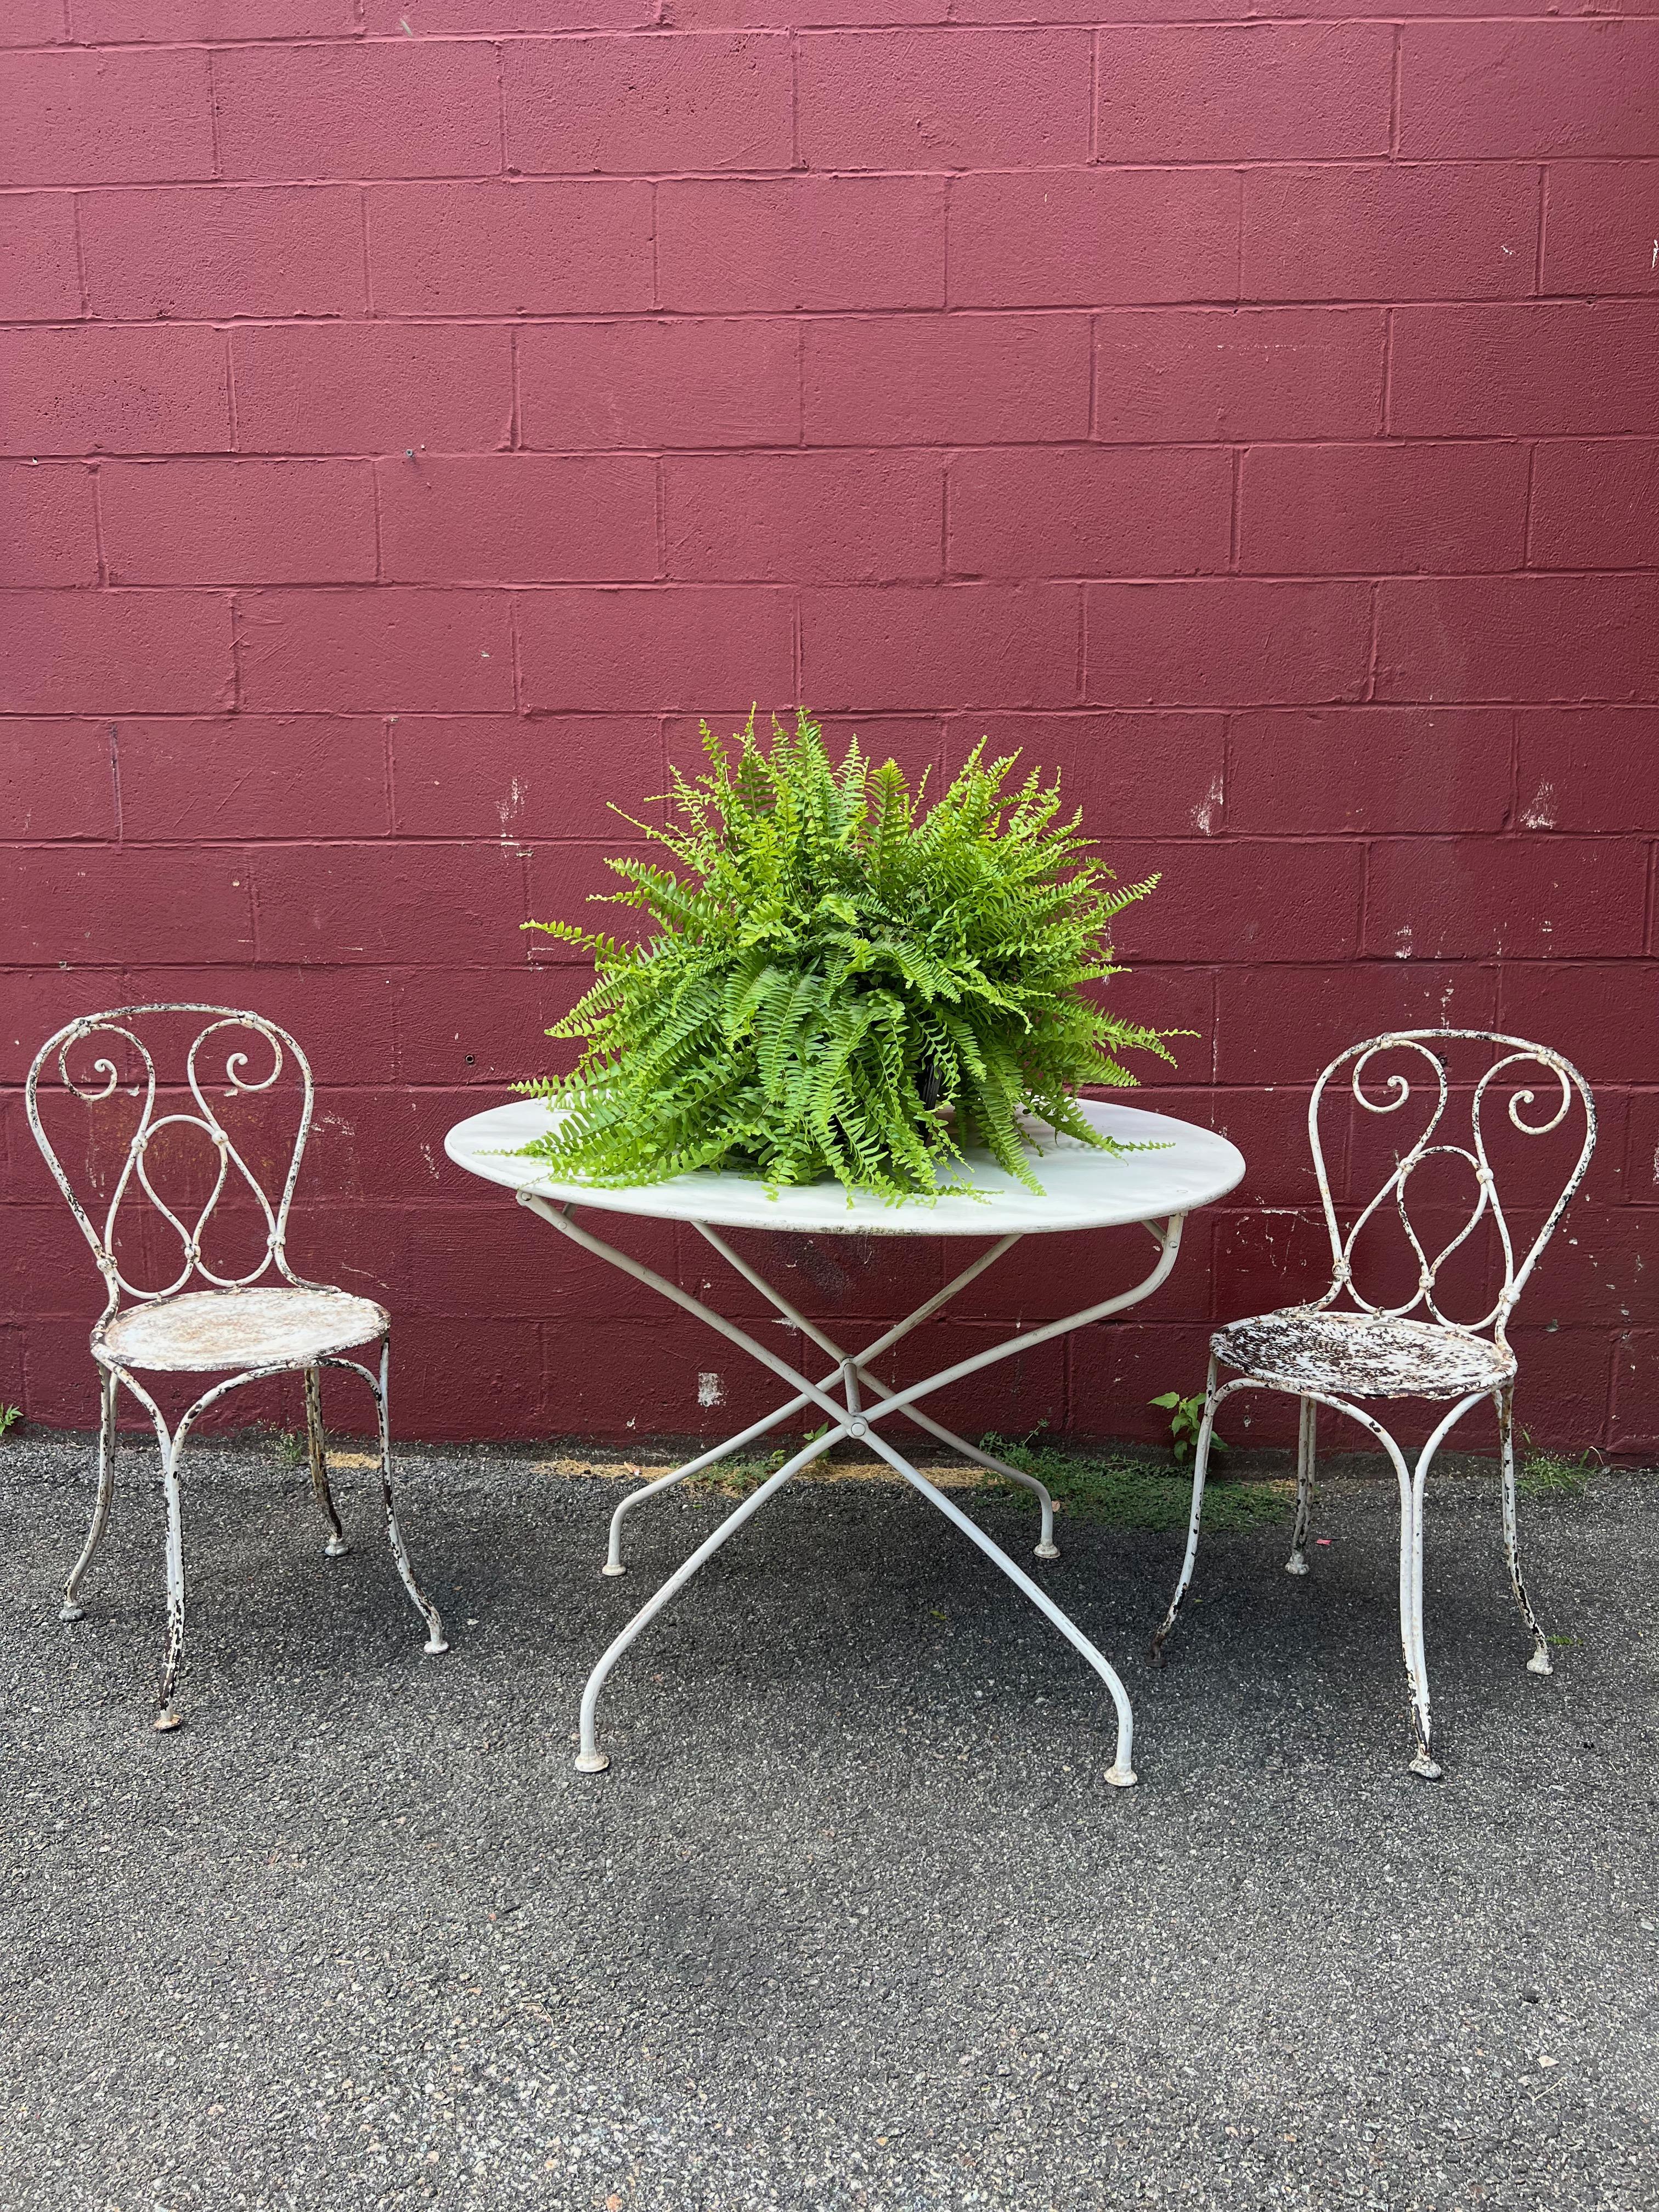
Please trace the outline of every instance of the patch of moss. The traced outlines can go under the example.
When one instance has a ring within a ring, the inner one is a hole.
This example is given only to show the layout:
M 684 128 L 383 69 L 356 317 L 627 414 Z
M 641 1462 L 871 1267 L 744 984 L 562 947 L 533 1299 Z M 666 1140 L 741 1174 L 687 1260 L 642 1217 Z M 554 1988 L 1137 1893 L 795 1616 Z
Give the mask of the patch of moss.
M 1042 1480 L 1060 1508 L 1081 1519 L 1123 1528 L 1166 1534 L 1186 1528 L 1191 1510 L 1191 1477 L 1158 1462 L 1127 1452 L 1073 1453 L 1056 1447 L 987 1437 L 982 1448 Z M 1295 1480 L 1249 1480 L 1217 1476 L 1212 1468 L 1206 1486 L 1203 1522 L 1209 1533 L 1243 1533 L 1283 1523 L 1294 1508 Z M 986 1482 L 1010 1497 L 1024 1494 L 993 1475 Z
M 1191 1476 L 1158 1460 L 1126 1452 L 1083 1453 L 990 1435 L 981 1439 L 984 1449 L 1033 1474 L 1048 1487 L 1059 1511 L 1104 1526 L 1157 1533 L 1184 1530 L 1190 1513 Z M 1204 1527 L 1212 1533 L 1243 1533 L 1285 1523 L 1294 1507 L 1295 1481 L 1219 1478 L 1212 1469 L 1206 1490 Z M 685 1493 L 700 1502 L 741 1502 L 781 1466 L 787 1455 L 777 1449 L 762 1458 L 738 1458 L 718 1463 L 684 1484 Z M 993 1473 L 971 1470 L 972 1486 L 988 1495 L 1018 1502 L 1029 1493 Z

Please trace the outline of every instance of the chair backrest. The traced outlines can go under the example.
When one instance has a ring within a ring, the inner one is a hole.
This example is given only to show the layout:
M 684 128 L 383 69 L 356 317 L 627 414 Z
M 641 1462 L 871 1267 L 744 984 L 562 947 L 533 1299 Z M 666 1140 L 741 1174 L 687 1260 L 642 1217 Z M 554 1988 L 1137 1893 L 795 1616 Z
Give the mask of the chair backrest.
M 1435 1323 L 1468 1334 L 1490 1329 L 1502 1344 L 1507 1321 L 1540 1253 L 1585 1175 L 1597 1131 L 1593 1097 L 1583 1078 L 1554 1050 L 1496 1032 L 1437 1029 L 1390 1032 L 1348 1048 L 1325 1069 L 1316 1085 L 1309 1108 L 1310 1139 L 1334 1266 L 1333 1285 L 1316 1305 L 1327 1307 L 1345 1292 L 1364 1310 L 1395 1316 L 1410 1316 L 1419 1306 Z M 1346 1086 L 1361 1109 L 1372 1115 L 1391 1115 L 1407 1105 L 1412 1092 L 1411 1078 L 1399 1067 L 1370 1078 L 1387 1095 L 1368 1096 L 1365 1079 L 1377 1054 L 1413 1054 L 1432 1073 L 1434 1104 L 1424 1128 L 1345 1233 L 1340 1226 L 1320 1137 L 1320 1112 L 1328 1085 L 1347 1069 Z M 1506 1072 L 1524 1068 L 1546 1092 L 1541 1103 L 1526 1077 L 1517 1076 L 1507 1100 L 1507 1121 L 1524 1137 L 1544 1137 L 1566 1122 L 1577 1098 L 1583 1107 L 1585 1131 L 1577 1160 L 1546 1218 L 1519 1258 L 1489 1159 L 1483 1120 L 1492 1088 Z M 1407 1185 L 1424 1162 L 1438 1158 L 1463 1161 L 1473 1170 L 1477 1191 L 1468 1219 L 1431 1260 L 1411 1218 Z M 1397 1305 L 1376 1304 L 1359 1292 L 1353 1279 L 1354 1247 L 1361 1233 L 1391 1199 L 1418 1265 L 1418 1280 L 1413 1295 Z M 1495 1303 L 1476 1321 L 1462 1322 L 1447 1317 L 1435 1300 L 1441 1269 L 1487 1218 L 1494 1224 L 1503 1256 L 1503 1281 Z M 1473 1087 L 1469 1145 L 1434 1141 L 1445 1118 L 1452 1091 L 1442 1048 L 1460 1040 L 1504 1048 Z M 1535 1106 L 1540 1119 L 1525 1119 L 1522 1109 Z
M 291 1285 L 301 1282 L 287 1263 L 285 1243 L 288 1217 L 313 1116 L 313 1087 L 309 1065 L 292 1036 L 263 1017 L 240 1009 L 185 1002 L 129 1006 L 77 1018 L 53 1035 L 38 1053 L 27 1078 L 26 1107 L 33 1134 L 93 1250 L 107 1290 L 106 1317 L 119 1305 L 123 1292 L 141 1302 L 178 1294 L 196 1278 L 215 1289 L 245 1288 L 272 1269 Z M 89 1192 L 92 1205 L 103 1207 L 100 1223 L 82 1203 L 41 1121 L 40 1088 L 53 1061 L 65 1092 L 93 1108 L 126 1091 L 138 1101 L 137 1119 L 117 1167 L 106 1203 Z M 274 1205 L 206 1097 L 199 1058 L 215 1037 L 228 1043 L 223 1074 L 230 1094 L 271 1093 L 290 1064 L 301 1088 L 297 1122 L 281 1189 Z M 124 1274 L 116 1251 L 118 1218 L 136 1188 L 180 1243 L 179 1272 L 155 1287 L 136 1285 Z M 211 1187 L 191 1222 L 174 1211 L 153 1182 L 149 1155 L 153 1140 L 166 1129 L 193 1130 L 205 1136 L 217 1158 L 210 1162 Z M 256 1203 L 265 1231 L 258 1262 L 244 1273 L 217 1273 L 204 1258 L 204 1237 L 234 1170 Z M 156 1061 L 142 1030 L 155 1017 L 210 1016 L 188 1046 L 182 1074 L 195 1110 L 158 1114 Z M 269 1072 L 249 1076 L 249 1052 L 236 1048 L 235 1032 L 251 1033 L 270 1054 Z M 72 1072 L 71 1057 L 85 1048 L 97 1054 Z M 113 1055 L 125 1047 L 127 1083 Z

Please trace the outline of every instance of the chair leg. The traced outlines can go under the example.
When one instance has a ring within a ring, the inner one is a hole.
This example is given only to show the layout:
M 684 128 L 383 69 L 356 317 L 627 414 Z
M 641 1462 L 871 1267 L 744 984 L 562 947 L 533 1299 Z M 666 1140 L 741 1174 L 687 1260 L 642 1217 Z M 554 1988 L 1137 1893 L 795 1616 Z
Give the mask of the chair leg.
M 1154 1664 L 1163 1664 L 1163 1646 L 1172 1629 L 1194 1571 L 1201 1519 L 1204 1489 L 1216 1415 L 1218 1359 L 1212 1355 L 1207 1373 L 1205 1413 L 1195 1444 L 1193 1492 L 1187 1547 L 1181 1571 L 1168 1612 L 1152 1639 L 1148 1655 Z
M 167 1593 L 167 1635 L 160 1693 L 159 1710 L 154 1725 L 157 1731 L 167 1732 L 180 1727 L 181 1717 L 172 1704 L 184 1658 L 185 1625 L 185 1587 L 182 1538 L 181 1497 L 179 1476 L 179 1462 L 183 1439 L 176 1435 L 163 1440 L 162 1486 L 167 1513 L 166 1564 Z
M 84 1618 L 84 1608 L 78 1601 L 78 1589 L 106 1531 L 112 1494 L 116 1448 L 116 1407 L 117 1378 L 110 1370 L 100 1368 L 100 1409 L 97 1488 L 92 1518 L 83 1548 L 68 1578 L 59 1618 L 67 1622 Z
M 321 1411 L 320 1370 L 313 1365 L 304 1370 L 303 1382 L 310 1475 L 313 1494 L 320 1514 L 331 1533 L 324 1548 L 326 1558 L 337 1558 L 349 1552 L 329 1482 L 325 1436 Z
M 1432 1756 L 1431 1704 L 1423 1626 L 1423 1567 L 1425 1474 L 1449 1420 L 1436 1430 L 1419 1456 L 1414 1479 L 1408 1472 L 1398 1448 L 1378 1425 L 1376 1432 L 1384 1437 L 1395 1462 L 1401 1491 L 1401 1516 L 1400 1583 L 1401 1626 L 1402 1651 L 1411 1692 L 1415 1749 L 1409 1770 L 1425 1779 L 1439 1779 L 1443 1771 Z
M 374 1387 L 379 1421 L 380 1478 L 385 1528 L 397 1569 L 412 1605 L 425 1623 L 428 1632 L 424 1651 L 435 1656 L 449 1650 L 440 1612 L 422 1591 L 416 1579 L 396 1514 L 391 1477 L 391 1437 L 389 1421 L 389 1342 L 382 1350 L 379 1382 Z
M 1306 1576 L 1310 1571 L 1306 1552 L 1316 1446 L 1317 1402 L 1304 1395 L 1299 1400 L 1299 1415 L 1297 1474 L 1297 1493 L 1296 1518 L 1290 1554 L 1285 1570 L 1292 1576 Z
M 1516 1467 L 1513 1419 L 1513 1385 L 1509 1383 L 1494 1394 L 1499 1426 L 1501 1450 L 1503 1527 L 1505 1557 L 1514 1596 L 1534 1648 L 1527 1662 L 1528 1670 L 1540 1675 L 1553 1673 L 1547 1639 L 1534 1612 L 1522 1577 L 1517 1538 Z

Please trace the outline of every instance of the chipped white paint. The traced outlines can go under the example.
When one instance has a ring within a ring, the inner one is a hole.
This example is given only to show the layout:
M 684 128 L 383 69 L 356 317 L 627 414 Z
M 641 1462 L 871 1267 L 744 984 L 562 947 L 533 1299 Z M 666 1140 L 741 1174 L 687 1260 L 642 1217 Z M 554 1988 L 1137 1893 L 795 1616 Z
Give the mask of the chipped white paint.
M 1412 957 L 1413 945 L 1411 925 L 1407 923 L 1400 926 L 1396 931 L 1396 948 L 1395 957 L 1401 961 L 1408 960 Z
M 1556 828 L 1554 787 L 1549 781 L 1543 781 L 1522 817 L 1524 827 L 1534 830 L 1548 830 Z
M 701 1371 L 698 1376 L 697 1389 L 697 1402 L 700 1407 L 709 1408 L 723 1403 L 726 1395 L 723 1379 L 717 1371 Z
M 1218 1332 L 1212 1341 L 1224 1364 L 1287 1391 L 1346 1390 L 1382 1397 L 1451 1397 L 1472 1389 L 1492 1389 L 1514 1372 L 1515 1359 L 1489 1341 L 1440 1326 L 1391 1316 L 1297 1309 L 1237 1322 Z
M 1212 1336 L 1203 1419 L 1195 1446 L 1193 1498 L 1186 1551 L 1172 1601 L 1151 1647 L 1157 1659 L 1176 1621 L 1195 1566 L 1206 1477 L 1218 1410 L 1235 1393 L 1264 1388 L 1301 1399 L 1297 1517 L 1287 1571 L 1303 1575 L 1314 1461 L 1314 1407 L 1326 1405 L 1364 1427 L 1389 1455 L 1401 1497 L 1400 1603 L 1402 1651 L 1411 1687 L 1416 1748 L 1412 1771 L 1436 1778 L 1423 1624 L 1424 1494 L 1428 1472 L 1441 1443 L 1468 1411 L 1490 1398 L 1499 1417 L 1504 1552 L 1515 1600 L 1534 1644 L 1529 1671 L 1550 1672 L 1549 1646 L 1527 1597 L 1517 1553 L 1512 1395 L 1517 1362 L 1506 1338 L 1509 1316 L 1586 1171 L 1596 1138 L 1593 1096 L 1576 1068 L 1553 1050 L 1498 1033 L 1440 1029 L 1392 1032 L 1348 1049 L 1321 1073 L 1309 1105 L 1308 1132 L 1334 1267 L 1330 1287 L 1316 1302 L 1236 1322 Z M 1389 1115 L 1408 1104 L 1413 1083 L 1396 1068 L 1370 1097 L 1364 1079 L 1378 1055 L 1416 1054 L 1431 1070 L 1432 1106 L 1422 1131 L 1345 1234 L 1332 1196 L 1320 1134 L 1321 1108 L 1332 1078 L 1346 1070 L 1346 1090 L 1364 1112 Z M 1518 1257 L 1487 1154 L 1483 1120 L 1492 1084 L 1511 1070 L 1507 1121 L 1525 1138 L 1545 1136 L 1566 1123 L 1576 1103 L 1583 1109 L 1583 1134 L 1576 1161 L 1547 1220 Z M 1410 1179 L 1425 1159 L 1462 1160 L 1473 1173 L 1476 1194 L 1464 1224 L 1431 1260 L 1409 1214 Z M 1455 1323 L 1443 1313 L 1435 1297 L 1440 1270 L 1485 1220 L 1497 1231 L 1504 1275 L 1494 1304 L 1476 1322 Z M 1367 1299 L 1353 1280 L 1356 1240 L 1387 1205 L 1393 1206 L 1418 1265 L 1418 1281 L 1411 1297 L 1392 1307 Z M 1468 1145 L 1435 1142 L 1451 1097 L 1443 1047 L 1458 1039 L 1501 1050 L 1473 1089 Z M 1411 1468 L 1391 1433 L 1354 1398 L 1453 1400 Z M 1532 1087 L 1540 1074 L 1548 1078 L 1541 1106 Z M 1222 1365 L 1239 1371 L 1224 1384 L 1217 1379 Z
M 319 1371 L 325 1365 L 353 1371 L 368 1384 L 377 1407 L 383 1521 L 404 1589 L 428 1628 L 427 1652 L 447 1650 L 441 1616 L 416 1583 L 392 1503 L 388 1407 L 389 1316 L 377 1303 L 297 1277 L 286 1259 L 285 1230 L 315 1104 L 311 1069 L 294 1038 L 250 1012 L 191 1001 L 125 1007 L 67 1024 L 39 1050 L 26 1081 L 26 1109 L 31 1132 L 91 1248 L 106 1285 L 106 1305 L 91 1334 L 101 1395 L 98 1489 L 88 1539 L 66 1583 L 62 1618 L 82 1618 L 77 1590 L 103 1536 L 112 1498 L 116 1392 L 124 1388 L 149 1413 L 160 1445 L 167 1525 L 167 1636 L 155 1728 L 168 1732 L 180 1723 L 172 1701 L 184 1657 L 185 1599 L 179 1466 L 196 1421 L 229 1391 L 280 1373 L 303 1374 L 312 1489 L 330 1534 L 325 1553 L 337 1558 L 348 1549 L 329 1486 L 321 1421 Z M 110 1053 L 118 1042 L 131 1049 L 145 1073 L 130 1093 L 141 1105 L 100 1228 L 85 1210 L 40 1117 L 40 1085 L 53 1059 L 64 1091 L 92 1106 L 116 1095 L 120 1073 Z M 274 1206 L 207 1100 L 198 1062 L 204 1047 L 229 1032 L 259 1040 L 271 1060 L 264 1076 L 250 1077 L 247 1049 L 228 1051 L 223 1097 L 270 1092 L 290 1065 L 301 1086 L 297 1127 L 279 1199 Z M 186 1222 L 163 1199 L 149 1177 L 149 1151 L 155 1134 L 165 1127 L 194 1128 L 215 1148 L 218 1168 L 212 1188 L 193 1221 Z M 159 1290 L 133 1285 L 123 1274 L 113 1249 L 123 1204 L 142 1196 L 180 1242 L 179 1272 Z M 263 1256 L 242 1275 L 219 1275 L 203 1256 L 205 1236 L 233 1169 L 258 1205 L 266 1230 Z M 209 1015 L 185 1054 L 185 1080 L 198 1113 L 156 1115 L 157 1073 L 143 1028 L 155 1017 Z M 218 1372 L 238 1370 L 200 1395 L 170 1426 L 138 1372 Z M 70 1074 L 70 1056 L 89 1040 L 110 1040 L 83 1081 Z M 378 1373 L 343 1353 L 379 1342 Z
M 251 1361 L 274 1367 L 307 1367 L 321 1356 L 376 1341 L 390 1327 L 386 1310 L 370 1300 L 337 1291 L 281 1287 L 187 1293 L 169 1299 L 137 1304 L 110 1322 L 101 1333 L 101 1347 L 110 1364 L 167 1372 L 217 1371 Z
M 1222 804 L 1224 796 L 1224 778 L 1218 771 L 1214 777 L 1204 799 L 1193 811 L 1193 822 L 1200 833 L 1207 836 L 1212 833 L 1217 813 Z

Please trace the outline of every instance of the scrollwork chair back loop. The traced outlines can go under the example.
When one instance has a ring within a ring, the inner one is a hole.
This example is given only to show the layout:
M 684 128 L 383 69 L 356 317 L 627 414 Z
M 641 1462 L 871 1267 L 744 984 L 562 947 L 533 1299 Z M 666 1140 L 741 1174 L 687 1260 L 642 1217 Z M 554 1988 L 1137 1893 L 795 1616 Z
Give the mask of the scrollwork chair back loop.
M 1434 1322 L 1469 1335 L 1490 1330 L 1502 1344 L 1507 1322 L 1531 1272 L 1586 1173 L 1597 1133 L 1593 1096 L 1579 1072 L 1555 1051 L 1502 1033 L 1445 1029 L 1392 1032 L 1368 1040 L 1338 1056 L 1318 1077 L 1308 1109 L 1310 1148 L 1333 1259 L 1333 1283 L 1311 1310 L 1329 1308 L 1345 1295 L 1363 1310 L 1401 1318 L 1419 1310 Z M 1364 1113 L 1390 1115 L 1411 1104 L 1413 1077 L 1400 1069 L 1371 1072 L 1372 1060 L 1394 1052 L 1412 1054 L 1423 1065 L 1413 1071 L 1432 1101 L 1424 1126 L 1377 1190 L 1343 1231 L 1333 1192 L 1321 1132 L 1321 1115 L 1329 1086 L 1346 1071 L 1345 1089 Z M 1534 1070 L 1531 1085 L 1518 1076 L 1506 1100 L 1507 1120 L 1522 1137 L 1543 1137 L 1563 1127 L 1577 1099 L 1583 1107 L 1585 1131 L 1577 1159 L 1538 1233 L 1518 1252 L 1488 1153 L 1486 1117 L 1493 1086 L 1508 1071 Z M 1475 1321 L 1455 1321 L 1444 1311 L 1437 1297 L 1442 1269 L 1487 1218 L 1495 1228 L 1503 1259 L 1503 1279 L 1493 1304 Z M 1443 1158 L 1461 1161 L 1470 1172 L 1476 1194 L 1461 1225 L 1431 1258 L 1411 1214 L 1411 1179 L 1426 1161 Z M 1409 1297 L 1385 1305 L 1366 1297 L 1355 1281 L 1355 1246 L 1370 1224 L 1391 1205 L 1417 1263 L 1417 1280 Z M 1504 1049 L 1476 1083 L 1472 1098 L 1468 1142 L 1435 1141 L 1445 1122 L 1452 1095 L 1444 1048 L 1461 1040 Z
M 292 1036 L 264 1017 L 245 1010 L 194 1002 L 169 1002 L 125 1007 L 76 1019 L 56 1032 L 38 1052 L 26 1082 L 26 1108 L 31 1130 L 93 1253 L 107 1288 L 106 1319 L 124 1297 L 144 1303 L 179 1294 L 196 1279 L 214 1290 L 246 1288 L 272 1272 L 286 1284 L 312 1288 L 291 1270 L 285 1250 L 289 1215 L 313 1115 L 314 1093 L 310 1064 Z M 106 1200 L 86 1205 L 41 1119 L 40 1090 L 54 1067 L 64 1091 L 91 1108 L 102 1104 L 123 1087 L 122 1071 L 112 1054 L 124 1045 L 132 1055 L 133 1095 L 139 1102 L 136 1124 L 128 1138 Z M 230 1094 L 253 1095 L 272 1091 L 289 1068 L 301 1086 L 298 1122 L 280 1189 L 273 1201 L 209 1098 L 203 1064 L 210 1041 L 228 1031 L 241 1034 L 243 1048 L 227 1050 L 223 1075 Z M 160 1132 L 172 1128 L 195 1130 L 212 1146 L 216 1164 L 206 1200 L 186 1218 L 163 1194 L 151 1172 L 150 1147 Z M 159 1285 L 135 1283 L 124 1273 L 116 1249 L 120 1218 L 136 1187 L 178 1242 L 179 1265 L 171 1279 Z M 252 1198 L 263 1224 L 258 1259 L 241 1273 L 219 1273 L 205 1257 L 210 1224 L 234 1177 Z M 157 1115 L 157 1063 L 143 1031 L 149 1018 L 179 1015 L 211 1017 L 192 1039 L 185 1059 L 185 1082 L 195 1110 Z M 268 1049 L 270 1067 L 260 1074 L 249 1036 Z M 74 1056 L 91 1041 L 97 1055 L 83 1073 Z

